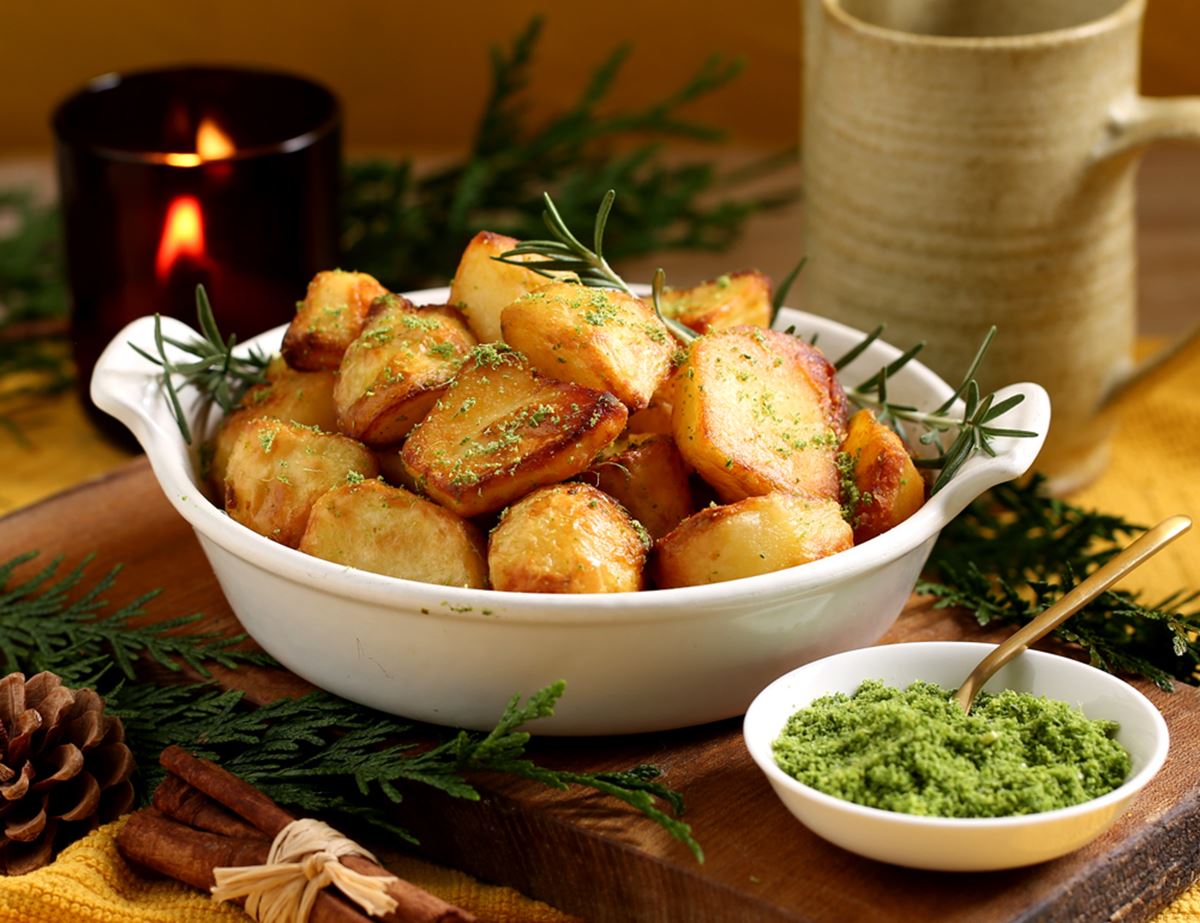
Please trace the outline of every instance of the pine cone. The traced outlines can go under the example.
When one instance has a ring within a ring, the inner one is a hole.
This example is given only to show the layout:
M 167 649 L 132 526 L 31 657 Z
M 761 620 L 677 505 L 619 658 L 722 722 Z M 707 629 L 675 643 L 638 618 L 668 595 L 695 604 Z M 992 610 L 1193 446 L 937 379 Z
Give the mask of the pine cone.
M 132 806 L 134 795 L 130 777 L 134 766 L 131 752 L 124 742 L 124 730 L 119 718 L 104 715 L 104 700 L 91 689 L 73 690 L 63 686 L 57 675 L 44 671 L 27 680 L 20 672 L 0 678 L 0 846 L 0 872 L 11 875 L 23 874 L 46 864 L 57 850 L 102 823 L 114 819 Z

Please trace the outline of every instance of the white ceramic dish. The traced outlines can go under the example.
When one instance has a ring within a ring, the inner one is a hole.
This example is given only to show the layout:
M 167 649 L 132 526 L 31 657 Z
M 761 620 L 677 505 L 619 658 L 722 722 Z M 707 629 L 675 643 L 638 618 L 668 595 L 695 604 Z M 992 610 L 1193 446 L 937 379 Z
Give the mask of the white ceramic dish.
M 364 705 L 430 722 L 480 729 L 491 728 L 508 699 L 565 678 L 568 687 L 555 715 L 536 724 L 537 733 L 568 735 L 627 733 L 675 728 L 740 715 L 758 690 L 780 673 L 821 656 L 872 643 L 890 626 L 904 605 L 940 529 L 980 492 L 1028 470 L 1043 439 L 997 439 L 997 457 L 976 457 L 914 516 L 886 534 L 840 554 L 797 568 L 716 585 L 622 594 L 550 595 L 440 587 L 353 570 L 285 548 L 235 523 L 206 499 L 198 484 L 191 455 L 168 411 L 154 366 L 133 353 L 129 341 L 153 351 L 153 318 L 131 323 L 107 348 L 95 368 L 91 395 L 98 406 L 126 424 L 142 444 L 167 498 L 194 528 L 230 604 L 249 633 L 284 665 L 315 684 Z M 936 407 L 952 392 L 948 385 L 914 362 L 893 379 L 890 395 L 920 406 Z M 819 333 L 819 344 L 835 357 L 862 339 L 861 333 L 829 321 L 785 309 L 779 321 L 805 335 Z M 1000 392 L 1024 391 L 1026 400 L 1002 419 L 1003 425 L 1046 433 L 1050 420 L 1049 402 L 1041 387 L 1023 383 Z M 862 381 L 899 353 L 879 341 L 842 373 L 846 382 Z M 274 352 L 283 336 L 279 327 L 247 343 Z M 409 294 L 417 304 L 446 302 L 445 288 Z M 169 319 L 163 325 L 167 335 L 187 339 L 187 327 Z M 194 419 L 198 412 L 194 399 L 186 399 L 185 412 Z
M 1064 809 L 1016 817 L 973 819 L 919 817 L 862 806 L 832 797 L 795 780 L 776 765 L 771 747 L 791 715 L 820 696 L 838 692 L 853 693 L 865 679 L 879 679 L 892 686 L 904 687 L 918 678 L 956 689 L 993 645 L 962 642 L 920 642 L 852 650 L 812 662 L 777 679 L 756 697 L 745 715 L 744 732 L 747 748 L 788 810 L 816 834 L 848 850 L 873 859 L 916 868 L 947 871 L 985 871 L 1026 866 L 1062 856 L 1087 844 L 1108 829 L 1161 767 L 1168 753 L 1168 729 L 1156 707 L 1127 682 L 1082 663 L 1043 652 L 1027 651 L 1003 668 L 983 687 L 987 692 L 1011 689 L 1064 701 L 1080 708 L 1089 718 L 1115 720 L 1121 725 L 1116 738 L 1132 756 L 1131 774 L 1124 784 L 1104 796 Z

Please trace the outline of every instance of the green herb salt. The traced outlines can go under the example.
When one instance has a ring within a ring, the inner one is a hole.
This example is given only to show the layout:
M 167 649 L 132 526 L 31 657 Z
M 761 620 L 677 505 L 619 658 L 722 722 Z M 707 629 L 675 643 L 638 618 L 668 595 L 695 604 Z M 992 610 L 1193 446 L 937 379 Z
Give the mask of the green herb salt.
M 921 680 L 902 690 L 869 679 L 851 697 L 841 693 L 820 698 L 792 716 L 773 746 L 776 762 L 785 772 L 807 785 L 835 797 L 876 808 L 917 815 L 945 817 L 995 817 L 1042 812 L 1077 804 L 1107 793 L 1124 782 L 1131 768 L 1130 756 L 1115 739 L 1116 722 L 1089 719 L 1066 703 L 1009 690 L 979 696 L 969 716 L 952 699 L 953 692 Z

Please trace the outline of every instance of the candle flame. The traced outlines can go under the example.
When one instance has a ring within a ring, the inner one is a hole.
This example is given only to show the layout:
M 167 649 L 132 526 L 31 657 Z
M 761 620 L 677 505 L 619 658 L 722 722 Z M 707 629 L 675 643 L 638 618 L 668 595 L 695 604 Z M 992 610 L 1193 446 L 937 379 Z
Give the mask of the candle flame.
M 204 117 L 197 128 L 194 153 L 167 153 L 163 155 L 164 162 L 170 165 L 185 167 L 197 166 L 207 161 L 228 159 L 234 155 L 236 148 L 231 138 L 210 117 Z
M 196 152 L 202 160 L 218 160 L 232 157 L 236 149 L 232 139 L 211 119 L 206 117 L 202 119 L 198 127 L 196 137 Z
M 203 217 L 198 200 L 194 196 L 187 195 L 174 198 L 168 209 L 156 258 L 156 274 L 160 282 L 166 282 L 175 264 L 182 258 L 189 257 L 196 261 L 202 260 L 205 254 L 205 243 Z

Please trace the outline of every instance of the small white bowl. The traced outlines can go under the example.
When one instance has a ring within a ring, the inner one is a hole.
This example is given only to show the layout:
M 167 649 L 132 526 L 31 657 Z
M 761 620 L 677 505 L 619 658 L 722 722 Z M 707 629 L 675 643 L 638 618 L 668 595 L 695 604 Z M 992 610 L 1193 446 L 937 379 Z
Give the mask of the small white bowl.
M 825 655 L 872 643 L 886 631 L 903 608 L 940 529 L 985 489 L 1025 473 L 1037 455 L 1051 422 L 1047 393 L 1034 383 L 1012 385 L 998 392 L 998 399 L 1021 391 L 1027 398 L 999 421 L 1003 426 L 1037 431 L 1039 438 L 997 438 L 995 456 L 976 455 L 913 516 L 885 534 L 828 558 L 776 572 L 712 585 L 612 594 L 538 594 L 436 586 L 357 570 L 303 554 L 250 531 L 207 500 L 195 472 L 194 449 L 185 446 L 165 400 L 157 368 L 129 348 L 130 341 L 154 353 L 154 319 L 147 316 L 131 323 L 109 345 L 95 367 L 91 392 L 95 404 L 127 425 L 143 446 L 166 497 L 193 527 L 231 606 L 249 634 L 289 669 L 322 688 L 374 708 L 434 723 L 488 730 L 513 694 L 528 694 L 562 678 L 568 688 L 553 717 L 537 721 L 536 733 L 567 735 L 630 733 L 671 729 L 740 715 L 763 685 L 790 668 Z M 915 361 L 890 379 L 889 393 L 896 401 L 932 409 L 951 396 L 953 388 Z M 860 341 L 864 334 L 826 319 L 784 309 L 776 323 L 806 337 L 819 336 L 819 345 L 835 358 Z M 841 373 L 850 385 L 862 381 L 899 356 L 897 348 L 877 341 Z M 193 393 L 183 394 L 183 408 L 197 434 L 210 430 Z M 276 328 L 243 345 L 277 351 L 284 328 Z M 447 289 L 408 293 L 416 304 L 446 303 Z M 164 334 L 179 340 L 194 335 L 178 320 L 163 319 Z
M 1133 758 L 1130 776 L 1120 787 L 1098 798 L 1067 808 L 1035 814 L 998 818 L 966 819 L 917 816 L 858 805 L 826 794 L 801 783 L 783 771 L 775 762 L 772 745 L 791 715 L 821 696 L 839 692 L 851 695 L 865 679 L 878 679 L 893 687 L 905 687 L 918 678 L 956 689 L 993 645 L 964 642 L 918 642 L 852 650 L 812 662 L 777 679 L 756 697 L 745 715 L 744 734 L 749 752 L 789 811 L 817 835 L 848 850 L 873 859 L 909 867 L 943 871 L 987 871 L 1026 866 L 1056 858 L 1084 846 L 1108 829 L 1161 767 L 1168 753 L 1168 729 L 1156 706 L 1126 682 L 1080 662 L 1043 652 L 1027 651 L 998 672 L 983 689 L 990 692 L 1011 689 L 1067 702 L 1081 709 L 1088 718 L 1118 721 L 1117 739 Z

